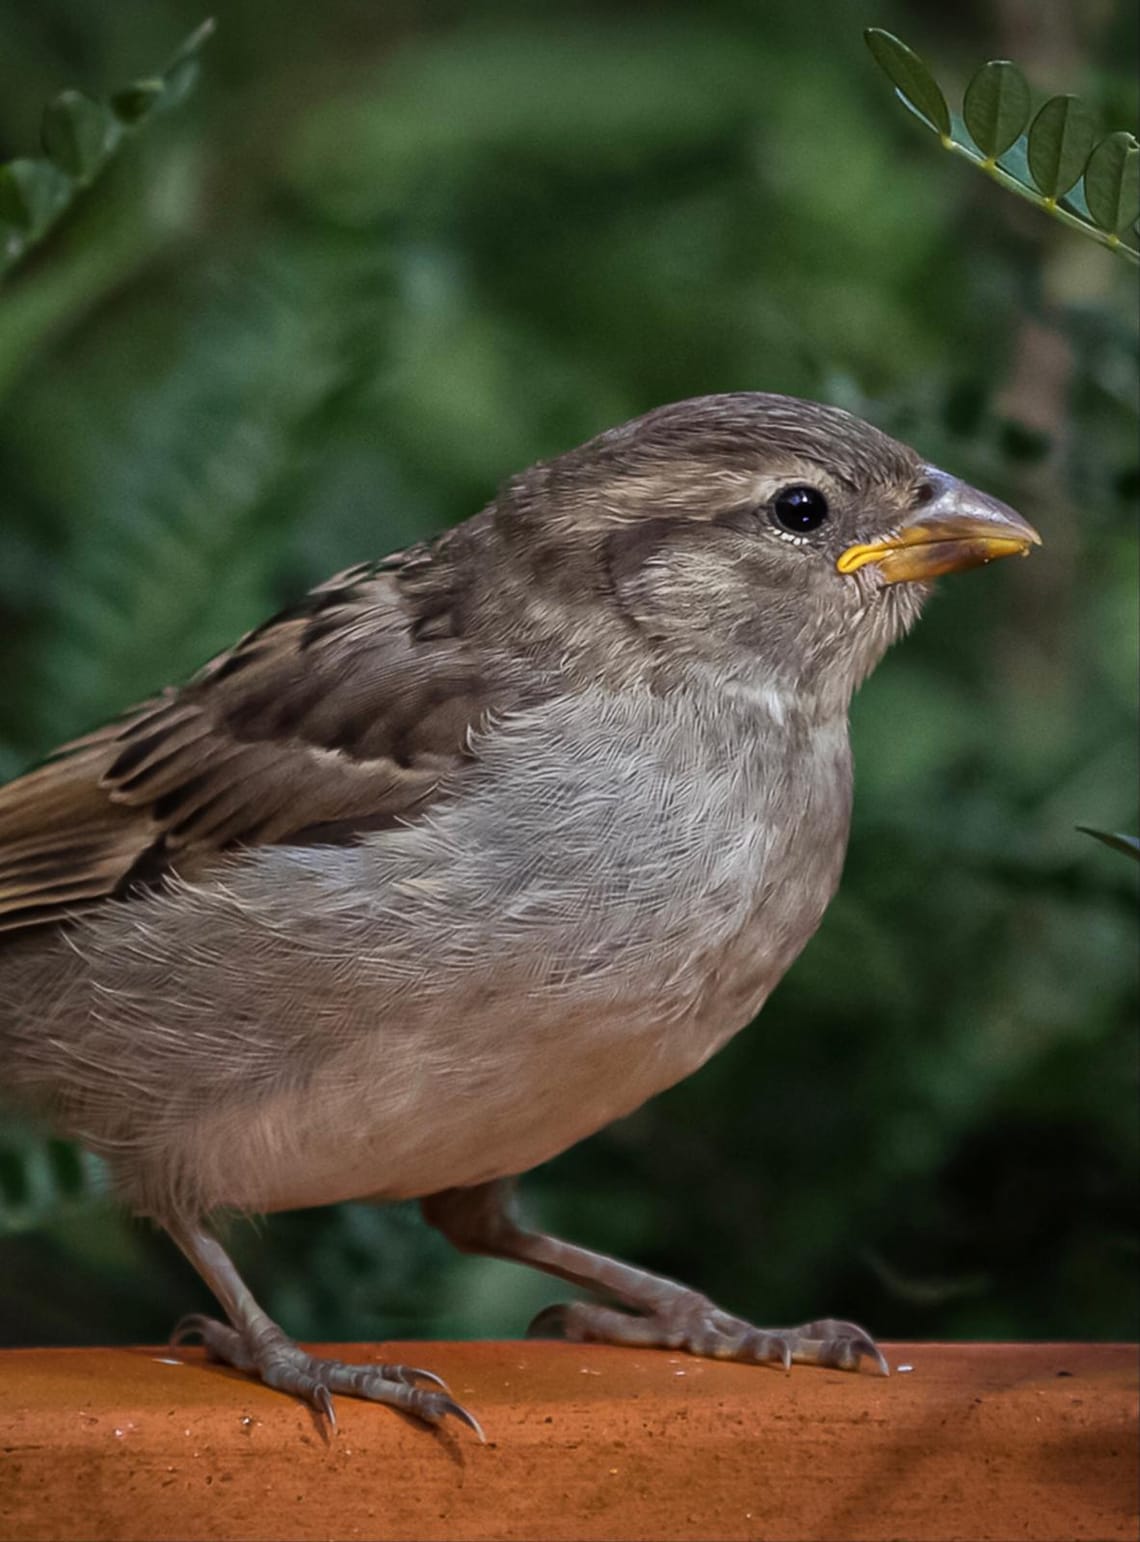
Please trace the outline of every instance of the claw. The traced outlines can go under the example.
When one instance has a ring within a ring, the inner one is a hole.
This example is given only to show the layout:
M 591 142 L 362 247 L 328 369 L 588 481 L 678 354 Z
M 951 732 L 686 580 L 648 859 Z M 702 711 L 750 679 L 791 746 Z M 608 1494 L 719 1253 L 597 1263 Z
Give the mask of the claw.
M 334 1432 L 337 1428 L 337 1418 L 333 1398 L 327 1387 L 318 1384 L 312 1395 L 312 1403 L 315 1409 L 328 1420 L 329 1426 Z
M 868 1358 L 883 1376 L 889 1375 L 889 1366 L 875 1342 L 865 1333 L 852 1324 L 838 1323 L 830 1321 L 816 1325 L 824 1342 L 822 1359 L 839 1369 L 856 1372 L 860 1371 L 862 1357 Z
M 560 1303 L 548 1306 L 536 1314 L 529 1324 L 526 1330 L 526 1338 L 547 1336 L 546 1329 L 553 1328 L 560 1330 L 564 1328 L 566 1316 L 566 1306 Z
M 444 1414 L 449 1413 L 468 1426 L 475 1434 L 482 1444 L 486 1444 L 486 1436 L 478 1420 L 461 1405 L 449 1397 L 442 1400 L 444 1407 Z
M 436 1386 L 446 1393 L 450 1390 L 447 1383 L 438 1375 L 423 1368 L 409 1367 L 391 1364 L 384 1364 L 378 1367 L 380 1375 L 386 1379 L 398 1381 L 408 1385 L 415 1385 L 420 1382 Z
M 204 1336 L 206 1319 L 200 1314 L 187 1314 L 177 1322 L 169 1337 L 168 1344 L 173 1347 L 185 1342 L 188 1337 L 192 1335 Z

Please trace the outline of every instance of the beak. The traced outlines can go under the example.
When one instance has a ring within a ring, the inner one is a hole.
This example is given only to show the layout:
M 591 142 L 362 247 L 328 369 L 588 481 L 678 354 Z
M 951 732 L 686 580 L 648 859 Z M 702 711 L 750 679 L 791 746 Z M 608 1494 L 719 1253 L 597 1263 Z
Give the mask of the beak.
M 1010 555 L 1027 555 L 1031 546 L 1041 544 L 1041 538 L 1031 525 L 1011 508 L 934 467 L 927 467 L 925 480 L 933 495 L 915 511 L 896 534 L 870 543 L 850 546 L 838 557 L 836 565 L 841 573 L 850 574 L 869 564 L 876 564 L 884 583 L 929 580 L 946 573 L 971 568 Z

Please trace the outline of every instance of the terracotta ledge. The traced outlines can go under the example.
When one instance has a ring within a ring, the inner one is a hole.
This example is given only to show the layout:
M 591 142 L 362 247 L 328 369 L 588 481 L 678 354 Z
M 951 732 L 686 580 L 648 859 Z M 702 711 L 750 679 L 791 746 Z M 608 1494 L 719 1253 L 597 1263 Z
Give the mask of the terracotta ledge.
M 477 1539 L 798 1539 L 1134 1539 L 1137 1533 L 1137 1356 L 1135 1347 L 1103 1345 L 887 1345 L 891 1379 L 798 1367 L 792 1374 L 671 1355 L 553 1343 L 479 1343 L 352 1346 L 345 1358 L 406 1360 L 436 1369 L 486 1426 L 486 1447 L 462 1427 L 436 1435 L 386 1409 L 341 1398 L 339 1431 L 327 1439 L 307 1409 L 185 1349 L 7 1351 L 0 1355 L 0 1537 L 7 1539 Z

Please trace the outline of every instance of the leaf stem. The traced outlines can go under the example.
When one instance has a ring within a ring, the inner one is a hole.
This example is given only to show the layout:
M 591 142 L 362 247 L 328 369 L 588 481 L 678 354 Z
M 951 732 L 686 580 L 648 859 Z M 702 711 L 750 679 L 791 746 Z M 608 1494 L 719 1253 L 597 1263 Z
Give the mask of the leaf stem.
M 1069 227 L 1078 231 L 1140 266 L 1140 252 L 1123 243 L 1118 234 L 1105 231 L 1065 209 L 1054 199 L 1045 197 L 1019 180 L 991 159 L 947 136 L 938 134 L 939 142 L 943 148 L 966 159 L 1006 189 L 1022 197 Z

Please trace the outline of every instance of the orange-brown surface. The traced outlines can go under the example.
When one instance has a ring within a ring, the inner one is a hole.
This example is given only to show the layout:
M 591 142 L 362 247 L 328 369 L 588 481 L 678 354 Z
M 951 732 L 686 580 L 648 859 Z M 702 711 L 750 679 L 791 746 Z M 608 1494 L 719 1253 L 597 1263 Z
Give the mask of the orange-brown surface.
M 383 1358 L 430 1364 L 486 1425 L 486 1446 L 458 1425 L 434 1434 L 387 1409 L 340 1398 L 338 1431 L 331 1436 L 298 1404 L 182 1349 L 8 1351 L 0 1356 L 0 1536 L 6 1539 L 358 1538 L 573 1539 L 849 1538 L 946 1539 L 1134 1539 L 1137 1534 L 1137 1357 L 1131 1345 L 887 1346 L 891 1378 L 797 1367 L 792 1374 L 651 1352 L 545 1343 L 385 1344 Z M 380 1358 L 374 1346 L 354 1346 L 346 1358 Z

